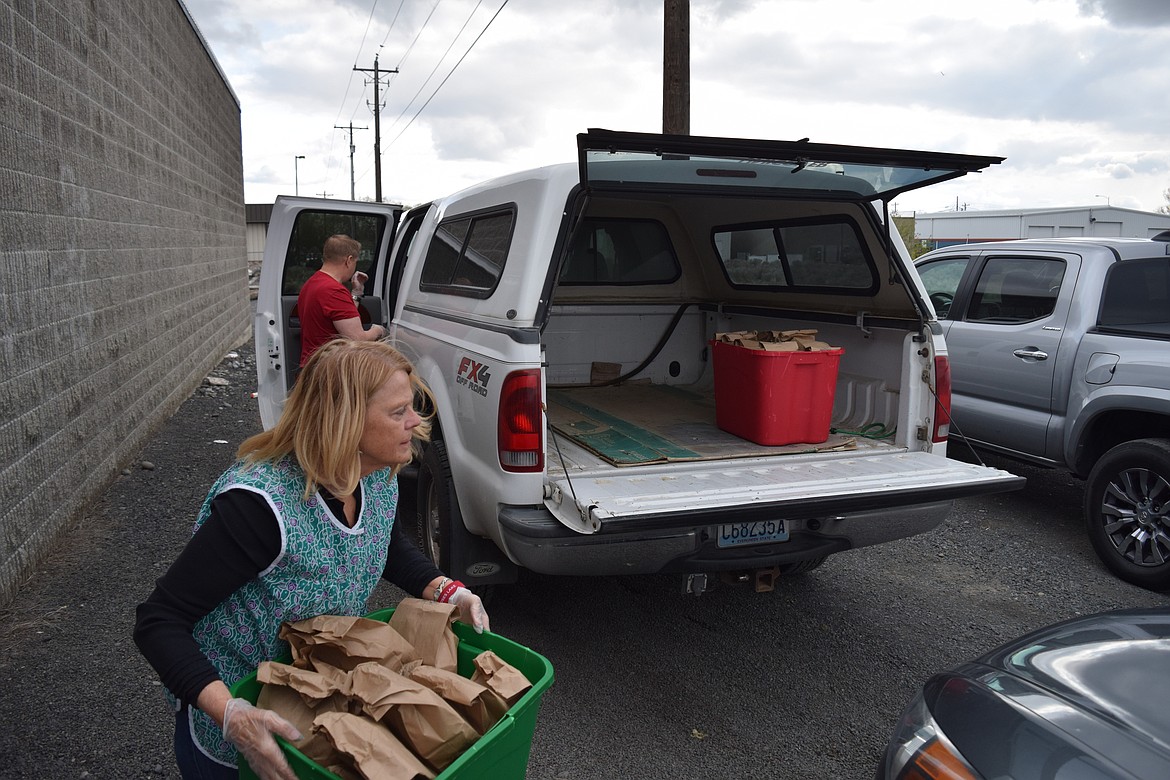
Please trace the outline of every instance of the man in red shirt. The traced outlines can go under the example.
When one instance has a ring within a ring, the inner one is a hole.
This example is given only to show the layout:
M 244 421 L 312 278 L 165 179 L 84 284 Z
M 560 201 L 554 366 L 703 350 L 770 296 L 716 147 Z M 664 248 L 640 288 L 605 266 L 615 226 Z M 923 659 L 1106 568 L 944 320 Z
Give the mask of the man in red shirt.
M 372 341 L 384 337 L 385 331 L 381 325 L 373 324 L 368 330 L 363 328 L 354 297 L 347 285 L 354 278 L 361 247 L 359 242 L 345 235 L 333 235 L 324 242 L 322 266 L 303 286 L 299 294 L 297 307 L 301 325 L 301 353 L 300 364 L 302 368 L 315 350 L 328 341 L 339 336 L 360 341 Z

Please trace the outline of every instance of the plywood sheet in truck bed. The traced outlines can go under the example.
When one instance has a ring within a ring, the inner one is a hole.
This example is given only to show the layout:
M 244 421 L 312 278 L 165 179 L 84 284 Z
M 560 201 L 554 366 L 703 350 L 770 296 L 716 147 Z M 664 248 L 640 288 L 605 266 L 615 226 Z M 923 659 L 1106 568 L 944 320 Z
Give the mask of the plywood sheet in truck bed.
M 707 460 L 734 457 L 750 457 L 819 451 L 853 449 L 857 444 L 852 436 L 832 434 L 826 442 L 818 444 L 795 444 L 772 447 L 755 444 L 716 427 L 713 397 L 672 386 L 643 384 L 627 384 L 610 387 L 549 388 L 547 416 L 551 427 L 559 434 L 567 437 L 614 465 L 621 466 L 660 462 Z

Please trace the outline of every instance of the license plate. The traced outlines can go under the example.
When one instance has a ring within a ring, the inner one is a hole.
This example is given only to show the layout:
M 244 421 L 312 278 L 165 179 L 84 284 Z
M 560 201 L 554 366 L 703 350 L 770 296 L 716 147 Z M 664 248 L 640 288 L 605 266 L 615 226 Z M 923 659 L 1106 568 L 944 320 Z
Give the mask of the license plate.
M 718 527 L 717 546 L 723 548 L 774 542 L 788 541 L 789 535 L 784 520 L 763 521 L 725 524 Z

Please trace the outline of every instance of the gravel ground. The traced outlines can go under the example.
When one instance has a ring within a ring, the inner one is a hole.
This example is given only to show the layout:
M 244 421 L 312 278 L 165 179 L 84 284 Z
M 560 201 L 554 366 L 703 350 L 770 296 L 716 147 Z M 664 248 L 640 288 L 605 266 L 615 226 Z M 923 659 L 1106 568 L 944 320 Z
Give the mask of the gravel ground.
M 0 615 L 0 671 L 4 692 L 0 703 L 0 778 L 177 778 L 171 747 L 172 722 L 157 678 L 139 654 L 131 638 L 135 608 L 182 547 L 210 483 L 231 462 L 239 442 L 262 429 L 254 399 L 257 369 L 250 341 L 230 353 L 74 526 L 61 537 L 53 551 Z

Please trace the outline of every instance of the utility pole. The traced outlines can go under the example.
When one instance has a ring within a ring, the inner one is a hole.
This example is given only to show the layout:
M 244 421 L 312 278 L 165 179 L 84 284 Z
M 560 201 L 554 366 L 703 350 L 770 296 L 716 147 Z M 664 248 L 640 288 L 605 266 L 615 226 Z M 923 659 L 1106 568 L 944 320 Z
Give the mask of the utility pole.
M 374 144 L 376 192 L 375 198 L 378 203 L 382 202 L 382 184 L 380 150 L 380 116 L 381 106 L 379 94 L 381 83 L 381 74 L 399 73 L 397 69 L 385 70 L 379 70 L 378 57 L 376 53 L 373 69 L 353 68 L 354 71 L 373 74 L 374 98 L 373 105 L 375 140 Z
M 356 129 L 368 129 L 364 127 L 355 128 L 351 121 L 348 126 L 349 140 L 349 152 L 351 167 L 351 200 L 356 200 L 355 189 L 354 166 L 354 158 L 355 148 L 353 131 Z M 335 126 L 335 129 L 339 129 L 346 130 L 345 126 Z
M 663 106 L 663 134 L 690 135 L 690 66 L 689 25 L 690 15 L 689 0 L 664 0 Z

